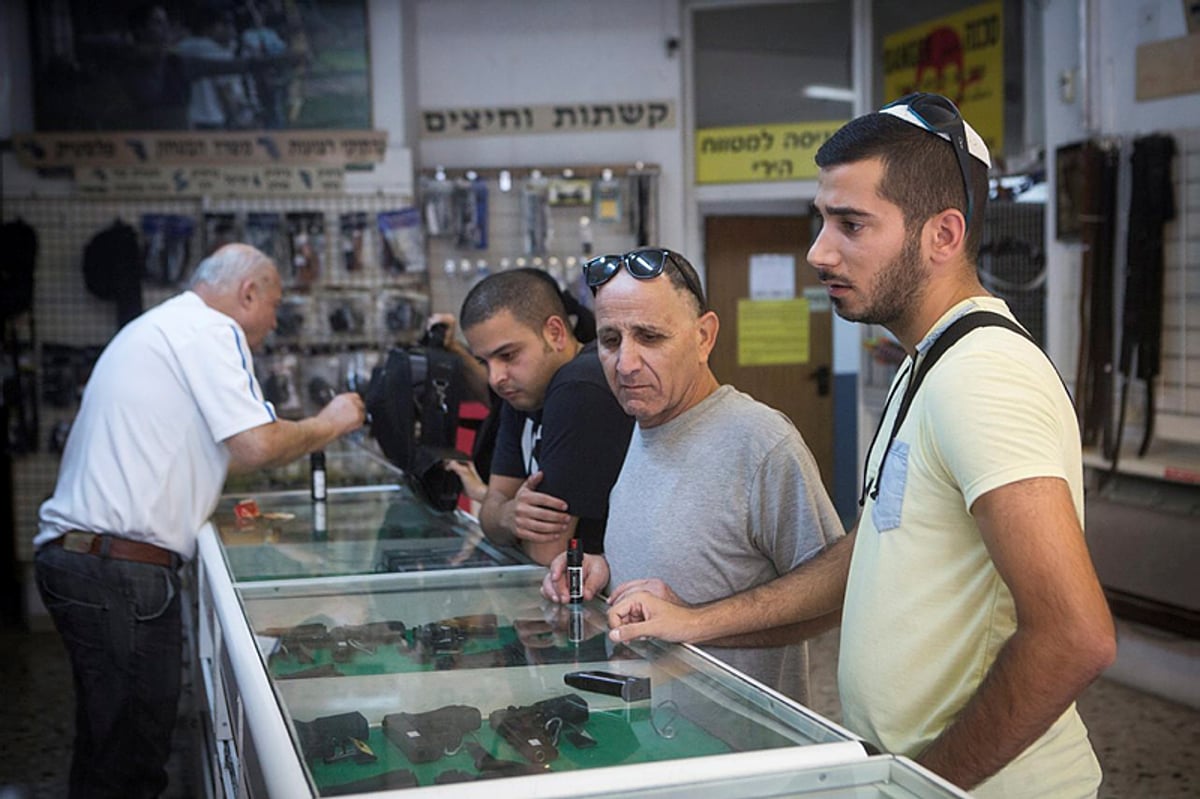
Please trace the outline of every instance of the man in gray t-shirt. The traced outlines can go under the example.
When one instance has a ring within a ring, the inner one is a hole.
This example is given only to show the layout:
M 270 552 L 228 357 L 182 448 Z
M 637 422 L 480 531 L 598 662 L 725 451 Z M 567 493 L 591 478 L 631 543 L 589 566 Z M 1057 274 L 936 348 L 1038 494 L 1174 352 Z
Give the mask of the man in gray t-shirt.
M 706 362 L 718 335 L 719 319 L 707 306 L 694 269 L 683 257 L 669 250 L 651 249 L 593 259 L 585 265 L 585 277 L 595 292 L 599 355 L 610 386 L 624 410 L 637 421 L 622 470 L 610 496 L 605 556 L 584 558 L 584 594 L 588 599 L 611 583 L 613 601 L 641 590 L 689 603 L 707 603 L 772 580 L 821 552 L 844 533 L 812 456 L 795 427 L 784 415 L 729 386 L 720 386 Z M 753 677 L 801 701 L 807 701 L 807 652 L 800 634 L 793 629 L 707 644 L 709 652 Z M 566 601 L 565 556 L 553 561 L 542 592 L 556 601 Z

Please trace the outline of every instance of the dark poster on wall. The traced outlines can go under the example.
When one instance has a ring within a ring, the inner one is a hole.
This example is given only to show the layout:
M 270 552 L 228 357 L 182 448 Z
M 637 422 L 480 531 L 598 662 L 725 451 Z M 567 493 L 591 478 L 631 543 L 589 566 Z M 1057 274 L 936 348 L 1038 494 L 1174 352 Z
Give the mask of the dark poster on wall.
M 48 2 L 29 0 L 34 72 L 35 127 L 39 131 L 321 129 L 369 129 L 371 125 L 366 0 L 164 0 L 160 2 L 72 0 Z

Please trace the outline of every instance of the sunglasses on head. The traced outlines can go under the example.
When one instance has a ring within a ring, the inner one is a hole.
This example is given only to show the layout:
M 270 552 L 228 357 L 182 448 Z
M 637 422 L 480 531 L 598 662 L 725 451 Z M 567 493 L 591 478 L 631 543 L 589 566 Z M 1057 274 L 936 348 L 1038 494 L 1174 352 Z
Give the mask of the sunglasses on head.
M 619 255 L 612 254 L 597 256 L 584 263 L 583 270 L 586 283 L 595 295 L 598 287 L 612 278 L 623 266 L 630 275 L 641 280 L 650 280 L 662 274 L 668 261 L 682 258 L 669 250 L 649 248 L 635 250 Z M 700 286 L 696 283 L 689 269 L 675 261 L 673 265 L 682 278 L 689 291 L 697 298 L 701 314 L 707 311 L 707 304 Z
M 966 202 L 966 224 L 969 229 L 971 223 L 975 201 L 971 178 L 970 160 L 971 156 L 963 117 L 953 102 L 942 95 L 927 93 L 912 93 L 884 106 L 881 110 L 907 108 L 911 115 L 921 127 L 949 140 L 953 147 L 963 180 Z

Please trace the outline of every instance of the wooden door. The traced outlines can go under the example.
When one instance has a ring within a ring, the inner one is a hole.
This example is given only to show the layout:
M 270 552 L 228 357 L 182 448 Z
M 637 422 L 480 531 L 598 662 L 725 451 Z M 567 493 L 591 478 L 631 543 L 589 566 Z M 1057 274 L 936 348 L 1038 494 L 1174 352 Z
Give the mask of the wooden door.
M 833 468 L 832 313 L 828 299 L 806 257 L 812 235 L 809 216 L 772 216 L 760 217 L 726 216 L 706 218 L 705 232 L 706 289 L 710 303 L 722 322 L 710 363 L 718 379 L 785 413 L 795 424 L 815 457 L 827 489 L 832 489 Z M 755 254 L 791 255 L 794 259 L 795 297 L 809 297 L 809 350 L 804 363 L 766 366 L 745 366 L 738 363 L 738 300 L 750 298 L 750 259 Z

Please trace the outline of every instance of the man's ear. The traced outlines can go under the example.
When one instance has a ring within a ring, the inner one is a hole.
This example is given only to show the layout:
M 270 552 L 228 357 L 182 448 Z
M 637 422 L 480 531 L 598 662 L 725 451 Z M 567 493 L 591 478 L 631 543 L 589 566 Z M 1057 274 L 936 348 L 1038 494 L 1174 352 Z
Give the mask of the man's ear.
M 260 288 L 255 280 L 250 278 L 246 278 L 239 284 L 237 298 L 239 306 L 244 308 L 251 306 L 258 295 Z
M 711 352 L 715 346 L 720 325 L 718 315 L 710 309 L 698 318 L 698 330 L 701 360 L 706 363 Z
M 543 326 L 543 336 L 555 351 L 561 351 L 565 350 L 572 334 L 571 333 L 565 321 L 560 317 L 556 315 L 552 315 L 546 321 Z
M 937 264 L 954 260 L 961 256 L 965 248 L 967 231 L 965 217 L 958 209 L 946 209 L 930 218 L 924 226 L 924 236 L 930 259 Z

